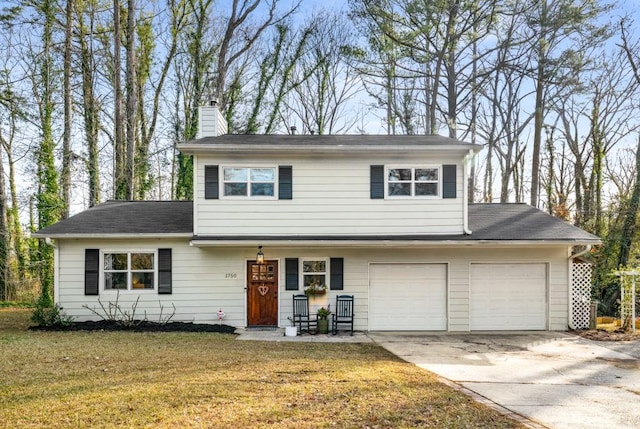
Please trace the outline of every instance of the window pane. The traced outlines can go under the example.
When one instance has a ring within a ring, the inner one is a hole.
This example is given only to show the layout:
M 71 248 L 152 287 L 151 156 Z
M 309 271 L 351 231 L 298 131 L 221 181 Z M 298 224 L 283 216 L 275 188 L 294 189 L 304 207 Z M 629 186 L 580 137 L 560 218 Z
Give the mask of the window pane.
M 251 183 L 251 196 L 274 196 L 274 185 L 270 183 Z
M 113 253 L 111 254 L 104 254 L 104 270 L 128 270 L 128 257 L 127 253 Z
M 388 181 L 398 181 L 411 180 L 411 169 L 389 169 L 388 172 Z
M 226 182 L 230 181 L 231 182 L 248 182 L 248 168 L 224 168 L 224 181 Z
M 132 289 L 154 289 L 154 272 L 133 272 L 132 275 Z
M 251 170 L 251 181 L 262 182 L 275 182 L 275 169 L 271 168 L 255 168 Z
M 247 183 L 225 183 L 224 190 L 226 196 L 247 196 Z
M 437 181 L 438 179 L 438 169 L 432 168 L 428 169 L 416 169 L 415 172 L 415 180 L 418 181 Z
M 105 289 L 122 289 L 127 290 L 127 272 L 105 272 Z
M 303 261 L 303 272 L 326 272 L 326 261 Z
M 409 183 L 395 183 L 391 184 L 390 182 L 389 186 L 389 190 L 388 195 L 391 196 L 410 196 L 411 194 L 411 184 Z
M 326 276 L 324 275 L 304 275 L 303 278 L 304 283 L 303 287 L 315 286 L 319 286 L 326 285 Z
M 153 265 L 154 253 L 133 253 L 131 256 L 131 260 L 132 270 L 149 270 L 154 268 Z
M 438 194 L 438 187 L 437 183 L 416 183 L 415 186 L 415 191 L 416 195 L 429 196 L 437 196 Z

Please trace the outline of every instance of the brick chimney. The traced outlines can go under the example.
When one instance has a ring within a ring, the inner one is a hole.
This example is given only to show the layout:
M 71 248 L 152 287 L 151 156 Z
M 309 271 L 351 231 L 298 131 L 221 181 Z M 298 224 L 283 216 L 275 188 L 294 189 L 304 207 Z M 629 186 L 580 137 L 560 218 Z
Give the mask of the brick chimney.
M 217 106 L 217 100 L 211 100 L 208 106 L 200 106 L 198 109 L 198 132 L 196 138 L 210 137 L 214 137 L 227 134 L 228 130 L 227 122 Z

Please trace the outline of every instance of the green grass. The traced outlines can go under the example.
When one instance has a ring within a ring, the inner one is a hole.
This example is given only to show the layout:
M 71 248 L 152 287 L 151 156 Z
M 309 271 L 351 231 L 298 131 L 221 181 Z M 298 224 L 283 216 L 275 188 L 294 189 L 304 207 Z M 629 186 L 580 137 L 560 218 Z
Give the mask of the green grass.
M 439 382 L 429 373 L 401 360 L 374 344 L 263 342 L 237 341 L 233 335 L 180 333 L 54 332 L 27 331 L 30 310 L 2 309 L 0 318 L 0 427 L 15 428 L 123 427 L 176 428 L 518 428 L 522 426 Z
M 34 303 L 23 302 L 5 301 L 0 301 L 0 308 L 30 308 L 34 307 Z

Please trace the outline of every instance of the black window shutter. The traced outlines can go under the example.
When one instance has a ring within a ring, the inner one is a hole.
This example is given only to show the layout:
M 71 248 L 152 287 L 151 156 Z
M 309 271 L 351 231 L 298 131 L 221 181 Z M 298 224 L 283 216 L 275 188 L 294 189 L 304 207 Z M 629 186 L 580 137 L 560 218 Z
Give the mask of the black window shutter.
M 343 272 L 344 258 L 330 258 L 330 290 L 343 290 Z
M 205 165 L 204 169 L 205 181 L 205 191 L 204 193 L 205 199 L 219 199 L 219 186 L 218 165 Z
M 158 249 L 158 294 L 172 294 L 172 248 L 165 248 L 163 249 Z
M 85 278 L 84 295 L 99 295 L 99 256 L 100 254 L 99 249 L 85 249 Z
M 370 199 L 384 199 L 384 165 L 370 165 Z
M 292 200 L 292 166 L 279 166 L 279 183 L 278 198 L 282 200 Z
M 298 258 L 285 258 L 285 273 L 286 271 L 285 280 L 285 290 L 299 290 L 298 269 Z
M 442 198 L 456 198 L 456 165 L 443 165 L 443 182 Z

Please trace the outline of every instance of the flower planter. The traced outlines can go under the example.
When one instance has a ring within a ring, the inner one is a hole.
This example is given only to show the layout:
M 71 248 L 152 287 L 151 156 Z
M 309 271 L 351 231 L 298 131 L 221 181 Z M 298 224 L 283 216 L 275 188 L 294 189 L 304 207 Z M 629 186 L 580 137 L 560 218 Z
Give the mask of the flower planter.
M 289 337 L 293 337 L 297 336 L 297 329 L 299 329 L 295 326 L 288 326 L 286 327 L 285 328 L 285 336 Z
M 318 333 L 321 334 L 327 334 L 328 332 L 328 319 L 319 319 L 318 322 Z

